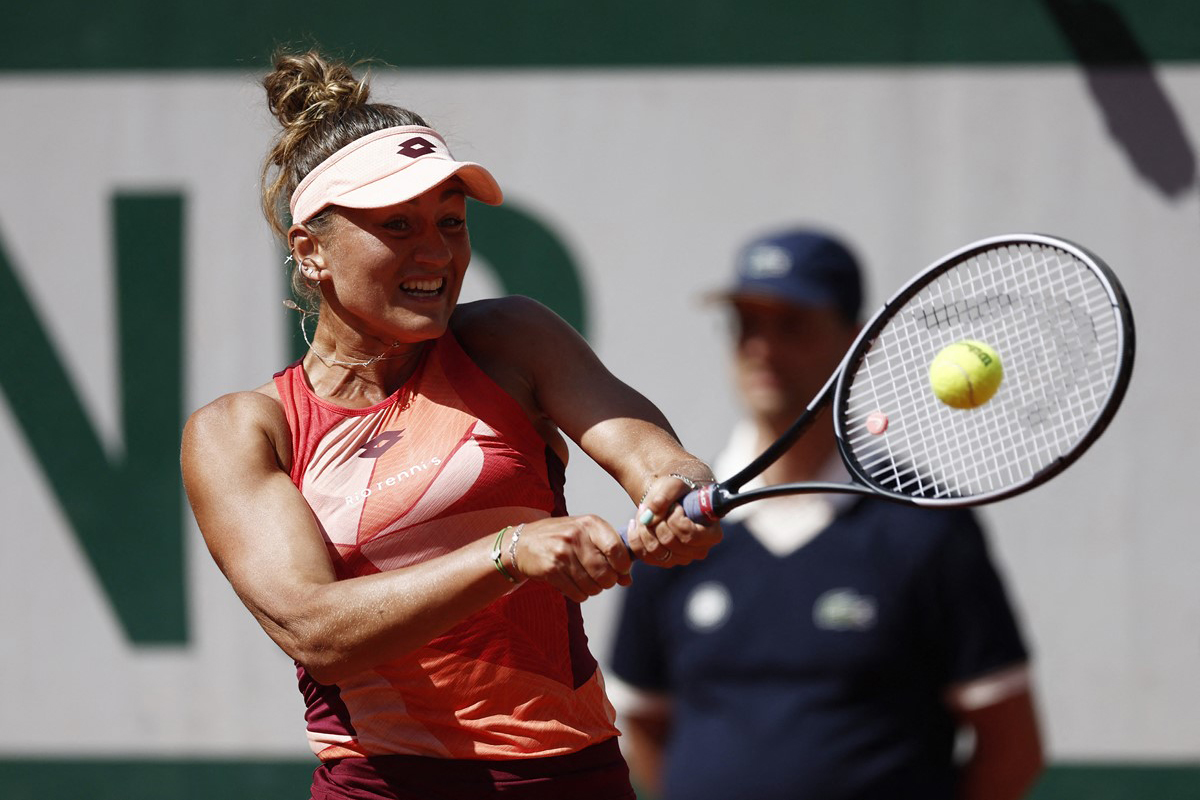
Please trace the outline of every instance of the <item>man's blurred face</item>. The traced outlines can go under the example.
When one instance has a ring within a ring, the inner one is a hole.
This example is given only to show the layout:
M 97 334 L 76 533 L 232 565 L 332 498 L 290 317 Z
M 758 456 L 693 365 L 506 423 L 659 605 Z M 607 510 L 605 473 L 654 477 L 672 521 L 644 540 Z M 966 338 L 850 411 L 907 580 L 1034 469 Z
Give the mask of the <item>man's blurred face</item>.
M 735 330 L 735 367 L 738 390 L 748 412 L 755 418 L 778 424 L 788 424 L 798 416 L 824 385 L 842 358 L 858 331 L 858 326 L 845 320 L 835 308 L 826 306 L 798 305 L 775 300 L 742 298 L 733 302 Z

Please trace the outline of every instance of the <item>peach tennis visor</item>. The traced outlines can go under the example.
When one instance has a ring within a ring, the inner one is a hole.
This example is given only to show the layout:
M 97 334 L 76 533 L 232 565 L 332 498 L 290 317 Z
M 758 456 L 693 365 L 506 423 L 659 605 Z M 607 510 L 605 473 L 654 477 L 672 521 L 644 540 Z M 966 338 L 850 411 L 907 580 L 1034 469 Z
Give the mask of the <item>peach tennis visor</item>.
M 492 175 L 479 163 L 455 161 L 444 139 L 435 130 L 420 126 L 402 126 L 381 130 L 356 140 L 337 151 L 311 171 L 296 188 L 290 200 L 291 217 L 294 223 L 306 222 L 330 205 L 352 208 L 379 208 L 410 200 L 456 175 L 463 181 L 467 195 L 490 205 L 500 205 L 504 196 Z

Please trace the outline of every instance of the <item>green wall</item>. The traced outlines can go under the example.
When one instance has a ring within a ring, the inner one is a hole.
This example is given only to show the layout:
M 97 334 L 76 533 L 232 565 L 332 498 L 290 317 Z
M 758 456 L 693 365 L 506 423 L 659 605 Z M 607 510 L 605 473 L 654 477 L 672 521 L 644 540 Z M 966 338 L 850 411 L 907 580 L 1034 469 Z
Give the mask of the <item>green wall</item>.
M 32 759 L 25 761 L 0 761 L 0 785 L 5 786 L 4 800 L 120 800 L 208 800 L 216 796 L 224 800 L 299 800 L 306 796 L 315 761 L 125 760 L 58 760 Z M 1189 765 L 1079 764 L 1059 764 L 1048 771 L 1028 800 L 1195 800 L 1200 782 L 1200 766 Z
M 120 0 L 99 5 L 76 2 L 24 3 L 6 14 L 7 41 L 0 51 L 0 70 L 167 70 L 259 68 L 275 44 L 319 43 L 348 55 L 377 58 L 401 67 L 554 67 L 811 64 L 941 64 L 1059 62 L 1077 58 L 1073 40 L 1082 35 L 1107 44 L 1096 53 L 1099 60 L 1137 60 L 1122 43 L 1132 36 L 1150 58 L 1160 61 L 1189 61 L 1200 56 L 1200 4 L 1186 0 L 1005 0 L 855 0 L 849 3 L 806 0 L 692 0 L 610 0 L 600 3 L 567 3 L 556 0 L 462 0 L 456 3 L 358 3 L 345 9 L 313 1 L 172 3 Z

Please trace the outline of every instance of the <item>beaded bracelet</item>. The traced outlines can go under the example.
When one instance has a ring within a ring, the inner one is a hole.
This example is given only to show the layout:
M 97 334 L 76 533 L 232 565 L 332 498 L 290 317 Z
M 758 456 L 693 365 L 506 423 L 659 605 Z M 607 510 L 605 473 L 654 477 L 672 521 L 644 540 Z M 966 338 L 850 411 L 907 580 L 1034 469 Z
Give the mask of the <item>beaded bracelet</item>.
M 696 479 L 677 473 L 671 473 L 669 477 L 677 479 L 684 483 L 690 490 L 694 490 L 704 485 L 709 485 L 716 482 L 714 479 Z
M 684 483 L 691 491 L 705 485 L 710 485 L 716 482 L 715 478 L 695 478 L 676 472 L 672 472 L 667 476 L 672 478 L 677 479 Z M 639 506 L 643 504 L 647 495 L 649 494 L 650 486 L 648 484 L 639 502 Z
M 520 523 L 514 530 L 510 543 L 508 552 L 511 566 L 518 575 L 522 574 L 517 562 L 517 556 L 516 552 L 517 546 L 524 524 Z
M 511 530 L 511 526 L 507 526 L 499 531 L 493 546 L 491 557 L 494 567 L 511 583 L 517 583 L 516 579 L 507 571 L 503 565 L 501 558 L 502 554 L 502 540 L 504 535 L 507 531 Z

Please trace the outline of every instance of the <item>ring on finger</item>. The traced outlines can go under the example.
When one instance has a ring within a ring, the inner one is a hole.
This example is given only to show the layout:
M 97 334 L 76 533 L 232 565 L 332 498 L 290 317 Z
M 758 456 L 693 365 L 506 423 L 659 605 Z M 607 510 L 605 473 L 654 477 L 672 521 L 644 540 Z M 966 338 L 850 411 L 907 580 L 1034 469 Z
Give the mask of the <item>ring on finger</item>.
M 660 556 L 658 556 L 658 560 L 665 562 L 671 558 L 672 554 L 670 550 L 664 547 Z

